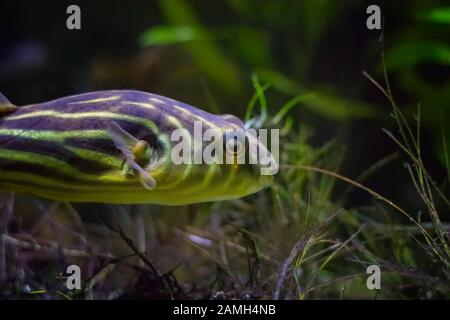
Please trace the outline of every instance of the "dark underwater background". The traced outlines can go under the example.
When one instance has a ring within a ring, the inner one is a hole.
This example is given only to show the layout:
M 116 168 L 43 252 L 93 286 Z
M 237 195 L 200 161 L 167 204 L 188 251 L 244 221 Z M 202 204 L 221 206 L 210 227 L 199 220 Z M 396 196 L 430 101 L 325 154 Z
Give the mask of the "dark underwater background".
M 324 168 L 357 181 L 401 207 L 410 217 L 406 217 L 374 194 L 332 177 L 293 168 L 282 168 L 273 187 L 240 200 L 175 207 L 55 203 L 29 195 L 15 195 L 13 215 L 1 231 L 10 237 L 6 244 L 0 298 L 46 299 L 147 298 L 271 298 L 299 299 L 348 298 L 430 299 L 450 297 L 449 207 L 446 198 L 449 194 L 450 104 L 450 8 L 444 1 L 286 1 L 209 1 L 163 0 L 157 1 L 4 1 L 0 2 L 0 91 L 18 106 L 95 90 L 138 89 L 177 99 L 213 113 L 232 113 L 243 119 L 258 86 L 271 86 L 264 92 L 269 116 L 266 125 L 275 126 L 272 120 L 284 106 L 290 110 L 276 126 L 282 128 L 281 165 L 305 165 Z M 70 291 L 54 276 L 63 272 L 69 263 L 81 264 L 84 276 L 83 290 Z M 366 289 L 366 265 L 379 264 L 384 272 L 383 289 L 377 292 Z M 366 7 L 377 3 L 382 12 L 382 30 L 368 30 Z M 66 29 L 66 8 L 73 3 L 81 8 L 81 30 Z M 409 145 L 420 144 L 420 155 L 412 158 L 397 142 L 407 145 L 402 139 L 402 130 L 413 133 Z M 369 77 L 386 89 L 385 72 L 395 107 Z M 123 227 L 123 233 L 114 232 L 99 213 Z M 256 100 L 255 116 L 263 102 Z M 136 247 L 130 247 L 124 236 L 129 237 Z M 41 249 L 25 245 L 39 242 Z M 12 202 L 4 199 L 3 211 Z M 144 251 L 148 262 L 136 253 Z

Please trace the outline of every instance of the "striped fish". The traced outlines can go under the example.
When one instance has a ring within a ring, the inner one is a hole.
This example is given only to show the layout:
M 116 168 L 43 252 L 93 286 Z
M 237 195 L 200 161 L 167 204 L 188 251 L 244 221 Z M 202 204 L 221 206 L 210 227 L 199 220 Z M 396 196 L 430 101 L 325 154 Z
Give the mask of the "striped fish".
M 70 96 L 47 102 L 17 107 L 0 94 L 0 190 L 31 193 L 45 198 L 73 202 L 90 202 L 128 204 L 137 203 L 149 203 L 173 205 L 238 198 L 258 191 L 269 184 L 273 177 L 259 175 L 259 165 L 239 164 L 174 164 L 171 160 L 171 152 L 176 142 L 171 141 L 171 134 L 175 129 L 184 128 L 192 136 L 195 121 L 201 121 L 203 129 L 215 128 L 221 130 L 238 129 L 245 130 L 242 121 L 231 115 L 214 115 L 178 101 L 151 93 L 128 90 L 112 90 L 93 92 Z

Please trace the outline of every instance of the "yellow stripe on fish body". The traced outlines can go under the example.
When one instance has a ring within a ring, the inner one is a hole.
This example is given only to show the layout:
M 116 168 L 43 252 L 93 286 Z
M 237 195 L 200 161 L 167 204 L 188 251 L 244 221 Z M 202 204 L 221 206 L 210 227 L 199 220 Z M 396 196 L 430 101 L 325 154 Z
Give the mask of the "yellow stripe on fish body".
M 47 102 L 17 107 L 0 94 L 0 189 L 21 192 L 27 192 L 51 199 L 76 202 L 131 203 L 152 203 L 172 205 L 236 198 L 255 192 L 266 186 L 270 179 L 261 176 L 255 165 L 199 164 L 175 164 L 170 157 L 175 142 L 171 141 L 171 134 L 176 129 L 185 129 L 191 141 L 194 131 L 194 121 L 202 121 L 203 129 L 218 128 L 222 130 L 243 128 L 242 122 L 234 116 L 214 115 L 194 107 L 166 97 L 138 91 L 124 90 L 110 90 L 74 95 Z

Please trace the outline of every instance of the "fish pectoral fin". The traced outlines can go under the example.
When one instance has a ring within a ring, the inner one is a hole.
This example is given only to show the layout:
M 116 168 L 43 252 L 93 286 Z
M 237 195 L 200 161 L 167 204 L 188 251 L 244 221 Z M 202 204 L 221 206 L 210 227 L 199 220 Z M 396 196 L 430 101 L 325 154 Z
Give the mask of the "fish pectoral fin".
M 145 188 L 149 190 L 153 190 L 156 186 L 156 182 L 154 178 L 145 170 L 135 162 L 133 162 L 128 164 L 130 168 L 131 168 L 138 172 L 139 174 L 139 178 L 141 183 Z
M 140 181 L 145 188 L 151 190 L 156 187 L 156 182 L 152 176 L 143 168 L 137 163 L 136 158 L 142 158 L 143 154 L 142 148 L 147 146 L 142 144 L 143 141 L 137 139 L 130 134 L 115 122 L 111 122 L 111 123 L 107 129 L 107 131 L 117 149 L 119 149 L 125 157 L 125 161 L 129 168 L 135 170 L 139 175 Z
M 108 136 L 110 136 L 116 148 L 120 150 L 128 161 L 134 161 L 135 157 L 133 151 L 134 146 L 140 141 L 134 137 L 126 131 L 120 126 L 116 122 L 112 121 L 107 129 Z
M 116 148 L 120 150 L 125 157 L 125 160 L 129 162 L 136 162 L 141 164 L 145 162 L 149 163 L 151 159 L 153 153 L 147 141 L 143 140 L 139 140 L 130 134 L 115 122 L 113 122 L 108 126 L 107 131 L 108 135 L 110 136 Z
M 140 181 L 143 186 L 147 189 L 149 190 L 153 190 L 156 186 L 156 182 L 152 176 L 147 172 L 143 170 L 143 171 L 140 172 Z

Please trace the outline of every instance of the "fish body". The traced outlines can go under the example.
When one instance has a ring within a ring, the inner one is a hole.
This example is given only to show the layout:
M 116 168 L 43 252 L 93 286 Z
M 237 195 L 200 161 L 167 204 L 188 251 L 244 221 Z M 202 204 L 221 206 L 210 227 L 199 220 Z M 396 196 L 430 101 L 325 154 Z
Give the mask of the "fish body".
M 171 152 L 176 142 L 171 140 L 171 133 L 177 129 L 183 129 L 190 135 L 194 135 L 194 122 L 202 122 L 202 130 L 213 128 L 220 130 L 246 130 L 238 118 L 228 115 L 215 115 L 181 102 L 155 94 L 131 90 L 110 90 L 93 92 L 70 96 L 46 102 L 16 107 L 0 94 L 0 190 L 32 193 L 42 197 L 69 202 L 132 203 L 149 203 L 173 205 L 238 198 L 258 191 L 269 184 L 272 176 L 261 176 L 256 165 L 202 164 L 174 164 L 171 158 Z

